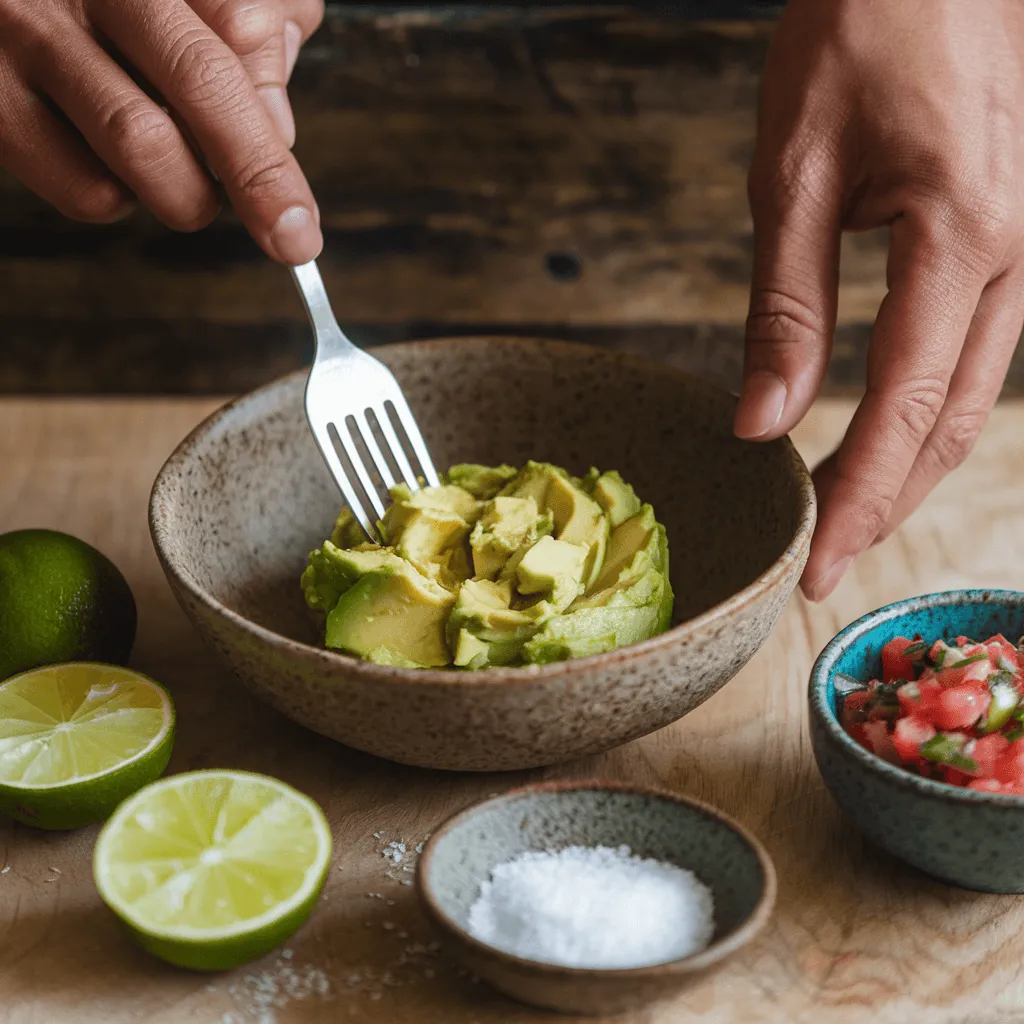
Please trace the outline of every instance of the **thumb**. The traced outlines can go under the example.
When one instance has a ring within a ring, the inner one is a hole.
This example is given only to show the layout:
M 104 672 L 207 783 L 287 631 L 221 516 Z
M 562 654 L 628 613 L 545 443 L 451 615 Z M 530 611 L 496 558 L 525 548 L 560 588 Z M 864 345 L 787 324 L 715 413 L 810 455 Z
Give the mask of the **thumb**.
M 768 440 L 786 434 L 802 419 L 816 396 L 826 373 L 835 329 L 840 250 L 842 189 L 840 177 L 831 160 L 804 160 L 788 175 L 777 170 L 768 176 L 758 168 L 781 165 L 776 154 L 774 161 L 755 160 L 749 179 L 749 194 L 754 227 L 754 263 L 750 305 L 747 322 L 743 383 L 734 424 L 735 435 L 744 439 Z

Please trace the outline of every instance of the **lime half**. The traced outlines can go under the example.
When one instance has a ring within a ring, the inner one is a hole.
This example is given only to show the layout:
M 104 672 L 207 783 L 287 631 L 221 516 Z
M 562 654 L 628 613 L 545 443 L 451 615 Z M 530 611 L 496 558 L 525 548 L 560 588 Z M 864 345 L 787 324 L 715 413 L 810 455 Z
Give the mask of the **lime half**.
M 75 663 L 32 670 L 0 684 L 0 811 L 30 825 L 51 829 L 70 829 L 105 819 L 124 798 L 161 775 L 169 759 L 173 742 L 175 718 L 171 697 L 158 683 L 125 668 L 89 663 Z
M 240 771 L 212 770 L 174 775 L 152 784 L 124 802 L 102 829 L 94 853 L 94 876 L 102 898 L 127 925 L 142 946 L 174 965 L 203 970 L 225 970 L 259 957 L 287 940 L 309 916 L 321 889 L 331 860 L 331 829 L 316 802 L 276 779 Z

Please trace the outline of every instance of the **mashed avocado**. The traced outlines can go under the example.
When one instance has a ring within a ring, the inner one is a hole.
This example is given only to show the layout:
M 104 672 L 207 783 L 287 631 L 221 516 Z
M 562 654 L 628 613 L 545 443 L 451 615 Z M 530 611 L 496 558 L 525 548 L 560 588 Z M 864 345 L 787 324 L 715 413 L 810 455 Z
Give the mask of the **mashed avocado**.
M 348 510 L 342 510 L 330 539 L 311 554 L 301 582 L 309 607 L 324 613 L 326 646 L 381 664 L 415 667 L 476 669 L 548 663 L 607 651 L 642 640 L 668 629 L 673 603 L 665 529 L 617 472 L 592 471 L 578 479 L 557 466 L 531 461 L 521 469 L 464 464 L 451 467 L 442 485 L 414 491 L 401 484 L 391 490 L 393 501 L 379 526 L 384 545 L 369 544 Z

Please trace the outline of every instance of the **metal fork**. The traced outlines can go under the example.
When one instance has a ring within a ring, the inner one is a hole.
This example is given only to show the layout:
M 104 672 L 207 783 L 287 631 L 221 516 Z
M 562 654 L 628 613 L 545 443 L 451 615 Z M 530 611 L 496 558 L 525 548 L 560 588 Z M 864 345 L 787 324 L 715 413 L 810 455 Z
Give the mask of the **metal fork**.
M 376 523 L 384 515 L 386 490 L 400 480 L 415 490 L 421 487 L 420 476 L 435 487 L 440 482 L 419 428 L 395 377 L 380 361 L 356 347 L 344 334 L 335 319 L 317 264 L 313 261 L 291 269 L 315 332 L 316 352 L 305 392 L 305 407 L 310 428 L 332 475 L 357 521 L 372 541 L 380 542 Z M 400 441 L 399 430 L 406 436 L 408 448 Z M 420 472 L 414 472 L 410 454 L 418 464 Z

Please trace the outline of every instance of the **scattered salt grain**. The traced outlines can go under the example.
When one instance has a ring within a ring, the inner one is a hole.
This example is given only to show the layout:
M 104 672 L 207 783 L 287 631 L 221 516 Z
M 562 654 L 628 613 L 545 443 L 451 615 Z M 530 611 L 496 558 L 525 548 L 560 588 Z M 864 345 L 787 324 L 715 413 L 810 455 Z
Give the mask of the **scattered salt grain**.
M 271 965 L 257 973 L 250 972 L 228 985 L 227 992 L 235 1003 L 235 1010 L 225 1016 L 224 1021 L 230 1024 L 277 1024 L 277 1009 L 283 1009 L 293 1002 L 313 999 L 326 1000 L 332 997 L 330 981 L 322 970 L 310 964 L 297 965 L 293 963 L 293 950 L 284 950 Z
M 698 952 L 708 946 L 714 931 L 712 892 L 691 872 L 661 861 L 634 856 L 629 848 L 572 846 L 559 851 L 527 852 L 495 868 L 469 913 L 469 931 L 478 940 L 526 959 L 569 967 L 615 969 L 655 965 Z

